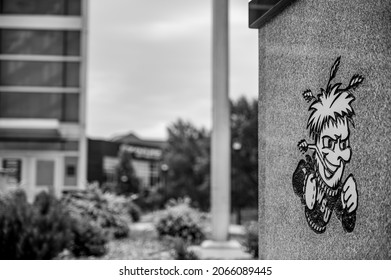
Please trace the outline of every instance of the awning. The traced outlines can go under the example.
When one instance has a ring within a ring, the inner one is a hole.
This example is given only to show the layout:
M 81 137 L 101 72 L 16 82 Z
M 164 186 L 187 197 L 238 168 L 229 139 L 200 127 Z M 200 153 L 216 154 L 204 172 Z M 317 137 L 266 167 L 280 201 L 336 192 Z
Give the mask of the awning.
M 253 0 L 249 2 L 249 27 L 256 29 L 261 27 L 268 21 L 279 13 L 286 7 L 295 0 Z

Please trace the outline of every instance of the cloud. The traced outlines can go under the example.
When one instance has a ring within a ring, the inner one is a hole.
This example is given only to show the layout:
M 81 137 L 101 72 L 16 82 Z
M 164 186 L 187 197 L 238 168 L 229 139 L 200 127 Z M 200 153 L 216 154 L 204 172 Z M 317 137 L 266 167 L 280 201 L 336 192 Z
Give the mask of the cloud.
M 99 137 L 106 137 L 123 132 L 133 131 L 149 137 L 165 135 L 165 126 L 179 118 L 189 120 L 197 125 L 210 128 L 211 104 L 211 0 L 190 1 L 182 0 L 149 1 L 141 0 L 95 0 L 90 2 L 90 18 L 87 126 L 88 135 Z M 257 85 L 257 31 L 247 29 L 247 1 L 231 0 L 230 13 L 231 19 L 230 34 L 231 64 L 231 96 L 235 97 L 242 93 L 256 97 Z

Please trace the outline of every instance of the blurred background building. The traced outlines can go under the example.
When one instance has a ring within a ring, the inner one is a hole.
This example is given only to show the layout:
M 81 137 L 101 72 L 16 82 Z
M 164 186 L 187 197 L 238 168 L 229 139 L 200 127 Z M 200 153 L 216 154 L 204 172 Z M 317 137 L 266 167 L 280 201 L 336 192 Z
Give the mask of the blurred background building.
M 82 188 L 86 179 L 86 136 L 85 132 L 86 84 L 86 63 L 87 1 L 83 0 L 0 0 L 0 167 L 3 173 L 7 173 L 8 183 L 23 186 L 30 200 L 37 193 L 45 189 L 59 196 L 62 191 Z
M 166 142 L 160 140 L 142 139 L 132 133 L 116 137 L 111 140 L 88 139 L 88 182 L 97 182 L 101 185 L 107 183 L 111 183 L 115 184 L 118 176 L 117 172 L 121 159 L 121 154 L 126 153 L 128 156 L 129 162 L 132 166 L 136 176 L 140 181 L 142 189 L 150 189 L 159 186 L 163 179 L 161 177 L 164 172 L 165 165 L 162 163 L 163 149 Z

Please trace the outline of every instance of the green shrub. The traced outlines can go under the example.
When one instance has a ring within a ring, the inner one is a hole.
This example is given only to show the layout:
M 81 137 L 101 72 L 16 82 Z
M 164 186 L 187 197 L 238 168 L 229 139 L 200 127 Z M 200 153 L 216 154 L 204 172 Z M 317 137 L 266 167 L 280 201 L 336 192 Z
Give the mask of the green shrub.
M 27 202 L 24 191 L 17 191 L 6 194 L 0 197 L 0 259 L 52 259 L 67 248 L 76 256 L 100 256 L 106 253 L 106 246 L 107 241 L 102 230 L 98 226 L 93 224 L 88 218 L 71 211 L 68 206 L 54 198 L 52 195 L 43 192 L 38 195 L 32 205 Z
M 137 204 L 142 210 L 147 212 L 159 210 L 164 208 L 165 194 L 164 195 L 165 190 L 162 188 L 153 188 L 150 190 L 144 191 L 138 194 L 138 196 L 136 200 L 135 201 Z
M 178 238 L 173 238 L 172 243 L 173 248 L 173 252 L 172 254 L 174 259 L 177 260 L 196 260 L 200 259 L 198 257 L 193 251 L 189 250 L 188 249 L 188 244 L 181 238 L 176 237 Z
M 15 192 L 11 193 L 3 194 L 0 200 L 0 258 L 4 260 L 5 259 L 11 260 L 16 259 L 25 259 L 19 244 L 21 244 L 25 238 L 25 233 L 32 220 L 33 213 L 27 202 L 25 194 L 22 192 Z
M 108 206 L 111 210 L 112 211 L 117 213 L 122 216 L 127 221 L 130 217 L 132 221 L 136 222 L 140 220 L 142 213 L 141 209 L 138 205 L 134 203 L 132 198 L 121 195 L 116 195 L 112 193 L 108 192 L 102 194 L 108 205 Z
M 94 224 L 98 227 L 103 229 L 105 235 L 109 237 L 120 238 L 126 238 L 129 234 L 129 215 L 126 209 L 122 204 L 125 203 L 125 199 L 111 194 L 105 194 L 97 188 L 91 188 L 84 192 L 73 192 L 68 194 L 63 197 L 63 201 L 67 206 L 70 212 L 73 217 L 81 218 Z
M 140 221 L 142 213 L 141 208 L 136 204 L 131 201 L 128 204 L 128 213 L 130 216 L 133 222 L 137 222 Z
M 189 243 L 200 243 L 205 237 L 202 226 L 203 222 L 202 219 L 202 215 L 199 211 L 195 209 L 190 207 L 190 199 L 185 199 L 183 200 L 173 201 L 168 204 L 165 210 L 160 211 L 155 226 L 158 233 L 160 237 L 167 236 L 178 237 L 184 240 Z
M 100 256 L 105 255 L 107 251 L 106 242 L 107 244 L 107 239 L 104 234 L 104 233 L 98 226 L 82 217 L 77 218 L 73 218 L 75 222 L 72 227 L 74 236 L 73 242 L 71 248 L 70 248 L 73 255 L 77 257 L 84 256 Z
M 29 204 L 23 191 L 13 191 L 0 197 L 0 259 L 52 259 L 72 243 L 71 219 L 66 210 L 55 198 L 46 193 L 42 193 L 38 195 L 33 205 Z
M 258 240 L 259 238 L 258 231 L 258 223 L 254 221 L 252 221 L 246 226 L 245 230 L 245 234 L 244 245 L 246 249 L 246 251 L 252 255 L 255 259 L 258 259 L 259 255 L 259 244 Z

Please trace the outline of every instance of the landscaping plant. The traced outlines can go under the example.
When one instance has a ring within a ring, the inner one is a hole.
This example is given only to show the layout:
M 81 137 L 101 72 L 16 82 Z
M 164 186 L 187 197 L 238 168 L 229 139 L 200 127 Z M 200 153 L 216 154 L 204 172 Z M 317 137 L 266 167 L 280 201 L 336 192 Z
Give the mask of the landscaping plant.
M 39 259 L 53 259 L 62 251 L 71 246 L 73 237 L 71 227 L 72 221 L 65 208 L 54 198 L 46 193 L 42 193 L 38 195 L 33 205 L 29 204 L 23 191 L 19 190 L 0 195 L 0 259 L 16 260 L 17 259 L 26 259 L 30 260 Z
M 197 255 L 192 251 L 188 249 L 188 245 L 186 241 L 181 238 L 175 237 L 177 238 L 173 238 L 172 241 L 173 246 L 172 255 L 175 260 L 197 260 L 199 259 Z
M 196 209 L 190 207 L 190 199 L 186 198 L 187 199 L 180 199 L 177 201 L 172 201 L 168 203 L 165 210 L 160 211 L 157 215 L 158 217 L 155 226 L 158 233 L 160 237 L 169 236 L 174 237 L 178 237 L 191 244 L 197 244 L 201 242 L 205 237 L 203 226 L 202 214 Z
M 103 231 L 95 224 L 90 221 L 84 217 L 81 216 L 77 218 L 75 217 L 73 218 L 75 222 L 72 228 L 74 236 L 73 242 L 70 250 L 74 256 L 78 257 L 83 256 L 102 256 L 107 253 L 107 249 L 106 244 L 108 240 Z
M 129 229 L 128 225 L 129 221 L 129 216 L 126 208 L 122 205 L 121 198 L 117 198 L 116 196 L 104 193 L 96 187 L 83 192 L 73 192 L 68 194 L 63 197 L 63 201 L 67 206 L 72 216 L 85 219 L 99 228 L 103 229 L 105 235 L 109 238 L 126 238 L 129 234 Z
M 259 255 L 259 246 L 258 237 L 259 239 L 258 230 L 258 223 L 254 221 L 252 221 L 247 225 L 245 229 L 244 246 L 245 247 L 247 252 L 251 254 L 255 259 L 258 259 Z

